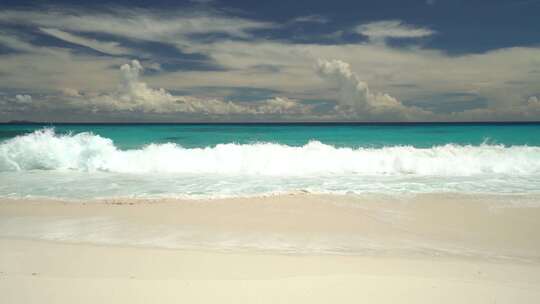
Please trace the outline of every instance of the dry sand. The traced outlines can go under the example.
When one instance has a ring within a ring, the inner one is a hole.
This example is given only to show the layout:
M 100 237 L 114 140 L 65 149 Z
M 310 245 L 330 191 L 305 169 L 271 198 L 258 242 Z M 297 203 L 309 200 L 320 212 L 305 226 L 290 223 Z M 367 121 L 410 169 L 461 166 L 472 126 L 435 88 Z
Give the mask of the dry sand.
M 330 303 L 540 303 L 540 213 L 538 197 L 495 196 L 420 195 L 395 198 L 376 196 L 328 196 L 294 195 L 264 198 L 200 201 L 163 200 L 159 201 L 122 200 L 93 202 L 58 202 L 38 200 L 5 200 L 0 203 L 0 303 Z

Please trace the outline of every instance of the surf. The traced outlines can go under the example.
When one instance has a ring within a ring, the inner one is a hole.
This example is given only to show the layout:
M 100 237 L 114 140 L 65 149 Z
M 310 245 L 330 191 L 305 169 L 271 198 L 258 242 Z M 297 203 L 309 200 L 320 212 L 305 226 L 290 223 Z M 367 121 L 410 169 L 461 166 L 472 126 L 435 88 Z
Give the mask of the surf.
M 134 173 L 167 173 L 245 175 L 282 176 L 345 175 L 402 175 L 443 176 L 468 176 L 490 174 L 527 175 L 540 173 L 540 147 L 494 145 L 490 144 L 470 145 L 447 144 L 428 148 L 420 148 L 409 146 L 389 146 L 378 148 L 360 147 L 362 148 L 337 147 L 314 140 L 302 146 L 290 146 L 276 143 L 262 142 L 247 144 L 224 143 L 202 148 L 186 148 L 174 143 L 149 144 L 139 149 L 123 150 L 117 147 L 111 139 L 88 132 L 65 134 L 57 134 L 53 128 L 44 128 L 31 133 L 14 137 L 0 143 L 0 171 L 60 171 Z

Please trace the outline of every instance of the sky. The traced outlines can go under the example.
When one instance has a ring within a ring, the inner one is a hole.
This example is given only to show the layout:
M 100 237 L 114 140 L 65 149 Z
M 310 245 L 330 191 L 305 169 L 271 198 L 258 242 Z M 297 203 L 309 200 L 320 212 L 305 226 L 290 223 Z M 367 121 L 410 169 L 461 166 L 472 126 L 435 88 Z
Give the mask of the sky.
M 295 121 L 370 122 L 461 121 L 540 121 L 540 0 L 476 0 L 280 1 L 217 0 L 165 1 L 91 1 L 56 1 L 53 6 L 42 1 L 4 0 L 0 4 L 0 121 L 22 120 L 54 122 L 291 122 Z

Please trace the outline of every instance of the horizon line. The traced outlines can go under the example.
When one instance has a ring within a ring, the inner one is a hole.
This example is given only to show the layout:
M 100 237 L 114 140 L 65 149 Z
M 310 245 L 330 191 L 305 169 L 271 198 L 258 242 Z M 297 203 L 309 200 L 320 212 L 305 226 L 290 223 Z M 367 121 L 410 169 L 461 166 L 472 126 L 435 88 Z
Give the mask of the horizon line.
M 288 121 L 271 122 L 267 121 L 223 122 L 202 121 L 188 122 L 157 122 L 153 121 L 145 122 L 102 122 L 98 121 L 92 122 L 79 122 L 75 121 L 71 122 L 45 121 L 36 121 L 14 120 L 1 122 L 0 125 L 43 125 L 52 124 L 63 125 L 76 124 L 99 125 L 111 124 L 118 125 L 158 125 L 162 124 L 195 125 L 296 125 L 342 125 L 392 125 L 435 124 L 540 124 L 540 120 L 530 121 L 411 121 L 403 122 L 381 121 L 370 122 L 362 121 Z

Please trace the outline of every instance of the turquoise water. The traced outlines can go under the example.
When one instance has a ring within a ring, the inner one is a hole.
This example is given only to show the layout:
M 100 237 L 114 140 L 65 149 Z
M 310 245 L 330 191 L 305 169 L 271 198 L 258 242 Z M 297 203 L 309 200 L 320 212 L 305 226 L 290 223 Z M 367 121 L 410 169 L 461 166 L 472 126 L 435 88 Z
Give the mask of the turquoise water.
M 90 124 L 46 125 L 0 125 L 0 197 L 24 198 L 37 197 L 84 199 L 119 197 L 167 197 L 200 198 L 250 196 L 300 192 L 341 194 L 352 193 L 383 193 L 387 194 L 452 192 L 505 194 L 512 193 L 540 193 L 540 124 L 422 124 L 326 125 L 314 124 L 286 125 L 198 124 L 122 125 Z
M 424 148 L 451 143 L 463 145 L 479 145 L 486 142 L 493 144 L 540 146 L 540 124 L 418 124 L 396 125 L 252 125 L 229 125 L 225 124 L 209 125 L 190 125 L 166 124 L 162 125 L 138 124 L 125 125 L 111 124 L 96 125 L 84 124 L 70 124 L 66 125 L 0 125 L 0 140 L 8 139 L 14 136 L 28 133 L 47 127 L 54 127 L 57 134 L 90 132 L 113 140 L 116 146 L 122 149 L 134 149 L 153 143 L 175 143 L 187 148 L 214 146 L 221 143 L 251 144 L 257 142 L 266 142 L 279 143 L 292 146 L 302 146 L 313 140 L 339 147 L 371 147 L 378 148 L 386 146 L 407 145 Z

